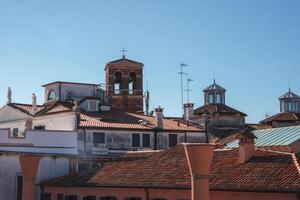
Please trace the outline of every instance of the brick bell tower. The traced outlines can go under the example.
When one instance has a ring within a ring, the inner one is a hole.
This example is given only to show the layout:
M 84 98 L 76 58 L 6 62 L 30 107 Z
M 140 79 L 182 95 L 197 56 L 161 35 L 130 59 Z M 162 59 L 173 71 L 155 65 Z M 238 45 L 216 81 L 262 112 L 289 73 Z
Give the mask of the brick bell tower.
M 130 112 L 136 112 L 143 111 L 143 63 L 138 62 L 125 58 L 125 51 L 123 48 L 122 52 L 123 52 L 122 58 L 118 60 L 112 61 L 106 64 L 105 70 L 106 74 L 106 90 L 112 99 L 112 109 L 121 111 Z

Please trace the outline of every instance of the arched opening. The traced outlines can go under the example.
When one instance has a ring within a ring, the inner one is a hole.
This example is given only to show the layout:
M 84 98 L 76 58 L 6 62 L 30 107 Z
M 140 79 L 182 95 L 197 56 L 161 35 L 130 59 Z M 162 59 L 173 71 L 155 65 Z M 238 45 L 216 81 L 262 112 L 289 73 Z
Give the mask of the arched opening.
M 128 89 L 129 89 L 128 91 L 129 95 L 133 95 L 134 93 L 135 88 L 136 90 L 136 74 L 133 72 L 132 71 L 129 75 L 129 82 Z
M 120 94 L 121 86 L 122 75 L 121 72 L 116 72 L 114 78 L 114 93 L 115 95 L 119 95 Z
M 54 90 L 51 90 L 48 95 L 48 100 L 52 100 L 56 99 L 56 94 Z

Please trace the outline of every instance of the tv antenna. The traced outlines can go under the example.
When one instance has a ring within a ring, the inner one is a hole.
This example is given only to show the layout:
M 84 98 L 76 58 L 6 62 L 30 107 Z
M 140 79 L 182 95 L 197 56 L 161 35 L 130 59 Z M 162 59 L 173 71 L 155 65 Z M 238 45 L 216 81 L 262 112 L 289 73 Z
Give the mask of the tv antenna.
M 183 75 L 187 75 L 188 74 L 184 72 L 183 69 L 183 68 L 188 66 L 187 64 L 183 63 L 181 63 L 180 66 L 180 72 L 177 72 L 180 74 L 181 82 L 181 101 L 182 117 L 183 117 L 184 111 L 184 107 L 183 103 L 184 105 L 183 88 Z
M 187 93 L 187 103 L 190 103 L 190 98 L 189 100 L 190 93 L 192 90 L 191 91 L 189 85 L 190 87 L 190 82 L 195 81 L 189 78 L 186 79 L 187 83 L 187 89 L 185 90 Z

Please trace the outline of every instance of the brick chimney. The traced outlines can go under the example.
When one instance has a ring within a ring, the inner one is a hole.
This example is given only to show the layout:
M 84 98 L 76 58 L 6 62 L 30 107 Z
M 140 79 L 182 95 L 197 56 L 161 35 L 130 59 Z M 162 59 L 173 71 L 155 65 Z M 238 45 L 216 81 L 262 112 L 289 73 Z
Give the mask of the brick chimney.
M 209 179 L 212 161 L 214 149 L 215 149 L 215 144 L 201 143 L 185 143 L 184 146 L 185 152 L 187 159 L 191 176 L 191 192 L 192 200 L 208 200 L 210 199 L 209 184 Z
M 155 109 L 155 120 L 156 122 L 155 127 L 158 129 L 163 129 L 163 117 L 164 119 L 163 114 L 163 107 L 162 109 L 159 105 L 159 107 Z
M 194 116 L 194 104 L 192 103 L 188 103 L 184 104 L 184 120 L 188 121 L 191 120 Z
M 246 162 L 254 156 L 256 155 L 255 145 L 255 141 L 256 137 L 253 133 L 249 131 L 244 131 L 246 132 L 243 132 L 237 136 L 237 139 L 239 139 L 239 161 L 240 163 L 244 163 Z

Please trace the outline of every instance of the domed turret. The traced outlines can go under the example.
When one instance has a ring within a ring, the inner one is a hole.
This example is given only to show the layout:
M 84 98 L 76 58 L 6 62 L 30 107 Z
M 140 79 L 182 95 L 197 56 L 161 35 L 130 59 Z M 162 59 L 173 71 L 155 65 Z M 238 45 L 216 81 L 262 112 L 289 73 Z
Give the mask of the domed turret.
M 205 105 L 208 104 L 225 104 L 225 95 L 226 89 L 225 89 L 217 84 L 216 85 L 215 79 L 213 83 L 214 84 L 212 84 L 203 90 L 204 94 L 204 99 Z
M 289 87 L 289 91 L 281 96 L 279 97 L 280 105 L 280 111 L 283 112 L 300 112 L 300 97 L 296 94 L 291 91 Z

